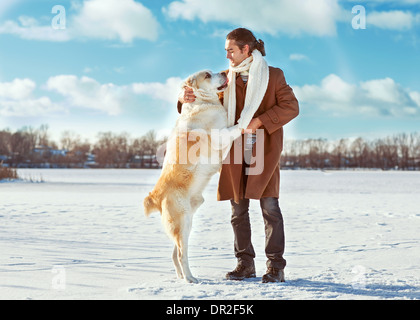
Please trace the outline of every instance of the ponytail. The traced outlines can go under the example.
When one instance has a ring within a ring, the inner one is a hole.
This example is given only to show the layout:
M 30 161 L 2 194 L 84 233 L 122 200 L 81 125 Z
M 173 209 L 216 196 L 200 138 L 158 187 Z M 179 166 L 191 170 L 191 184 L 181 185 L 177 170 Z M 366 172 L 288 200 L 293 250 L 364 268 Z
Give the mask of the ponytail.
M 266 56 L 265 50 L 265 46 L 263 41 L 260 39 L 257 41 L 256 39 L 256 49 L 260 51 L 262 56 Z

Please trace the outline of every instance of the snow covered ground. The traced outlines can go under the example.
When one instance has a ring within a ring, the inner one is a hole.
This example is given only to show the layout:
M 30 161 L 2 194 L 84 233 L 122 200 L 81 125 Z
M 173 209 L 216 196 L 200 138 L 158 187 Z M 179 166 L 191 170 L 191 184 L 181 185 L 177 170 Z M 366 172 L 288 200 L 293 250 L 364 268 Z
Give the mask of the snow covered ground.
M 251 201 L 251 220 L 256 257 L 257 278 L 241 282 L 224 280 L 224 275 L 235 267 L 236 262 L 233 253 L 233 235 L 230 223 L 230 203 L 216 201 L 217 174 L 204 193 L 206 201 L 196 214 L 190 241 L 190 263 L 193 274 L 200 279 L 200 284 L 189 284 L 177 279 L 171 259 L 173 245 L 163 231 L 158 213 L 146 220 L 140 203 L 159 177 L 160 170 L 27 170 L 19 170 L 19 174 L 36 182 L 12 182 L 0 183 L 0 299 L 261 299 L 420 299 L 420 172 L 387 172 L 371 171 L 339 172 L 304 171 L 282 171 L 280 203 L 285 222 L 286 240 L 286 283 L 261 284 L 261 276 L 265 273 L 264 228 L 258 201 Z

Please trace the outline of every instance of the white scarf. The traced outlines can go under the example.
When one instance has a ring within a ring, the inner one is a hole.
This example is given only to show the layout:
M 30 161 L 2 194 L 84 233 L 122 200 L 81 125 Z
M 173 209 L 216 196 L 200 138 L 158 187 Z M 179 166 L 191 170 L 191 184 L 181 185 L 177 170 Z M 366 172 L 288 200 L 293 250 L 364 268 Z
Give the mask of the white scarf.
M 269 67 L 259 50 L 255 49 L 252 53 L 252 55 L 243 61 L 236 67 L 230 66 L 228 75 L 229 83 L 228 87 L 224 93 L 224 106 L 228 115 L 228 127 L 231 138 L 229 145 L 223 153 L 225 157 L 230 149 L 231 143 L 242 134 L 242 129 L 246 129 L 251 121 L 255 113 L 258 109 L 267 90 L 269 78 Z M 237 124 L 235 126 L 236 106 L 236 79 L 237 73 L 238 73 L 249 70 L 249 76 L 247 84 L 246 94 L 244 106 Z
M 238 121 L 238 125 L 239 129 L 246 129 L 260 105 L 267 89 L 269 77 L 269 69 L 267 63 L 259 51 L 255 49 L 250 57 L 246 59 L 239 65 L 235 67 L 231 66 L 228 73 L 229 85 L 224 94 L 224 105 L 228 114 L 228 128 L 234 125 L 236 113 L 236 79 L 237 73 L 249 70 L 249 76 L 247 86 L 244 108 Z

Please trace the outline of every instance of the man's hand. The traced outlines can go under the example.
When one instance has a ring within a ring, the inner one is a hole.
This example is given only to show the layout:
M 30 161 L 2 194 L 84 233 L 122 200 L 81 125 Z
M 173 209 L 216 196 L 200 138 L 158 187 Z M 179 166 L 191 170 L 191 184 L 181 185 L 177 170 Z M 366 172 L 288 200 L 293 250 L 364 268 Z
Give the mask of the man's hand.
M 256 130 L 261 127 L 262 123 L 260 119 L 258 117 L 253 119 L 252 119 L 248 126 L 243 132 L 244 133 L 256 133 Z
M 182 91 L 179 97 L 179 100 L 182 104 L 187 103 L 191 103 L 195 101 L 196 97 L 193 92 L 193 89 L 188 87 L 185 87 L 182 95 Z

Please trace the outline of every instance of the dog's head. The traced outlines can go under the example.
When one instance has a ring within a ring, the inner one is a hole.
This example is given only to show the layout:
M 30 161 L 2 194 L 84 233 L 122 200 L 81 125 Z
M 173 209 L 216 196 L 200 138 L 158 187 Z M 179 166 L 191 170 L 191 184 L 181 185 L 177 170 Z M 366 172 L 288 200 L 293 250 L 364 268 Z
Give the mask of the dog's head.
M 200 71 L 188 77 L 184 82 L 182 86 L 185 87 L 189 87 L 195 90 L 202 90 L 206 92 L 216 92 L 216 93 L 224 91 L 228 85 L 228 81 L 227 77 L 225 73 L 213 73 L 208 70 L 203 70 L 205 71 Z

